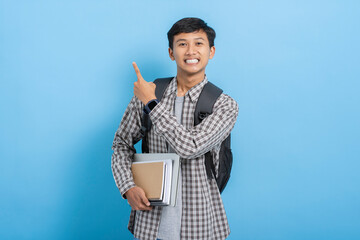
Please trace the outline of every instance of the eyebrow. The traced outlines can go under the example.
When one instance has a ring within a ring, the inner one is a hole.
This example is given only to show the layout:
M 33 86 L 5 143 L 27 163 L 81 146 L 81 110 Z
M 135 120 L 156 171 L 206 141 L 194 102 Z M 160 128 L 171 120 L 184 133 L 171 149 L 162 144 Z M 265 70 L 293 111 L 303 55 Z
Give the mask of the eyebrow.
M 196 38 L 194 39 L 196 40 L 204 40 L 204 38 L 200 37 Z M 187 41 L 187 39 L 179 39 L 175 42 L 183 41 Z

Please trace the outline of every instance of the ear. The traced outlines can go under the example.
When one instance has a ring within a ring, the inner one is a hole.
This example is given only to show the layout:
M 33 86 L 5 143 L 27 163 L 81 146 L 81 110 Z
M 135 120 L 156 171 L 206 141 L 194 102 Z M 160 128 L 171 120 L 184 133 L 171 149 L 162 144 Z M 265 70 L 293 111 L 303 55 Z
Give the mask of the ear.
M 210 49 L 210 54 L 209 59 L 212 59 L 214 57 L 215 51 L 215 46 L 212 46 Z
M 175 60 L 173 52 L 173 51 L 169 46 L 168 50 L 169 52 L 169 56 L 173 62 Z

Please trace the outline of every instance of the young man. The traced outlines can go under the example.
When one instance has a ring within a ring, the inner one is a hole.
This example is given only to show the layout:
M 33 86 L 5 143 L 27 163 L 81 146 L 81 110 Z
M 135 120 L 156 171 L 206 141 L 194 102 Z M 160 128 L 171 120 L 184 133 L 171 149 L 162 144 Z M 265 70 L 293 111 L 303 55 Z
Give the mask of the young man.
M 221 94 L 214 105 L 212 114 L 207 117 L 199 124 L 194 127 L 194 111 L 200 92 L 208 81 L 204 72 L 209 60 L 213 58 L 215 51 L 214 43 L 215 31 L 202 20 L 197 18 L 184 18 L 175 23 L 168 32 L 169 46 L 169 56 L 177 65 L 177 73 L 165 91 L 160 103 L 155 97 L 155 84 L 144 80 L 136 63 L 132 63 L 138 79 L 134 84 L 134 96 L 126 110 L 113 142 L 112 170 L 115 181 L 123 197 L 127 199 L 132 208 L 128 227 L 137 239 L 205 239 L 225 239 L 230 232 L 225 212 L 219 191 L 215 180 L 207 178 L 204 160 L 205 153 L 210 151 L 213 157 L 214 165 L 218 164 L 219 149 L 222 142 L 230 133 L 235 123 L 238 113 L 238 105 L 234 100 L 225 94 Z M 131 172 L 131 165 L 135 151 L 134 144 L 141 139 L 140 130 L 143 111 L 148 113 L 152 122 L 152 126 L 148 138 L 149 153 L 161 153 L 176 152 L 181 158 L 181 173 L 176 207 L 151 207 L 142 189 L 134 184 Z

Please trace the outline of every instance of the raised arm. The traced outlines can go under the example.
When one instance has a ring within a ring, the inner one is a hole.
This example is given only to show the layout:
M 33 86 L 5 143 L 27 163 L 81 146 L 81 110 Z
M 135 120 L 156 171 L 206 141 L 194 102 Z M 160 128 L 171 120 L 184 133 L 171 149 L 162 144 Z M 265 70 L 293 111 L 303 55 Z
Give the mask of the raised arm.
M 187 159 L 192 159 L 201 156 L 221 143 L 230 133 L 236 121 L 238 113 L 238 105 L 232 98 L 224 94 L 222 94 L 216 102 L 214 106 L 213 113 L 206 118 L 198 125 L 190 129 L 185 128 L 184 126 L 178 123 L 176 119 L 166 108 L 162 102 L 158 103 L 150 113 L 150 117 L 154 127 L 155 134 L 163 136 L 180 157 Z M 133 64 L 134 68 L 138 79 L 138 81 L 134 83 L 134 95 L 146 105 L 151 100 L 156 98 L 155 93 L 156 86 L 152 83 L 144 80 L 135 62 Z
M 190 129 L 186 129 L 183 125 L 179 124 L 176 119 L 165 107 L 161 102 L 151 111 L 150 115 L 154 128 L 155 134 L 163 136 L 175 151 L 179 155 L 183 158 L 188 159 L 196 158 L 206 153 L 222 142 L 230 133 L 235 123 L 238 113 L 238 105 L 233 99 L 223 93 L 214 105 L 213 113 L 207 117 L 198 125 Z

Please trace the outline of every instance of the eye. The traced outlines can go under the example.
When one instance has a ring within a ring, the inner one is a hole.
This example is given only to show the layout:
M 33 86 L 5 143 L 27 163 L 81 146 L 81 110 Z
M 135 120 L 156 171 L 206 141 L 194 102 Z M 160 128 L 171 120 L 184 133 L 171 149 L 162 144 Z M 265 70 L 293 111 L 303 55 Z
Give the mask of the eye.
M 200 46 L 200 45 L 204 44 L 201 42 L 197 42 L 196 45 Z
M 182 47 L 186 46 L 186 43 L 179 43 L 178 47 L 179 46 Z

